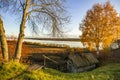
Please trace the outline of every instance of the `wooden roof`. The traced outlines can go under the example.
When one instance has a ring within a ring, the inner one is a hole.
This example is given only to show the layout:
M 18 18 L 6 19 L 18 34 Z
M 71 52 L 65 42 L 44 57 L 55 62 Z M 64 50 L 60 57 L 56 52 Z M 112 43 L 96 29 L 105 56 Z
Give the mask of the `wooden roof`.
M 70 54 L 68 57 L 73 63 L 76 67 L 81 67 L 88 66 L 93 64 L 98 63 L 98 61 L 94 56 L 94 55 L 90 53 L 86 53 L 78 54 L 72 53 L 74 54 Z

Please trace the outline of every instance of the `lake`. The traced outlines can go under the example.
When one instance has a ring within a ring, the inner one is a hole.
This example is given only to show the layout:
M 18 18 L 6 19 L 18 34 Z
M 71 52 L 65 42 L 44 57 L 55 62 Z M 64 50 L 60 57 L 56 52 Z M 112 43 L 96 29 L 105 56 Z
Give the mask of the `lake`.
M 82 43 L 77 41 L 56 41 L 44 40 L 36 40 L 28 39 L 24 39 L 24 41 L 33 42 L 35 42 L 45 44 L 62 44 L 69 45 L 71 47 L 81 47 L 79 48 L 83 47 Z

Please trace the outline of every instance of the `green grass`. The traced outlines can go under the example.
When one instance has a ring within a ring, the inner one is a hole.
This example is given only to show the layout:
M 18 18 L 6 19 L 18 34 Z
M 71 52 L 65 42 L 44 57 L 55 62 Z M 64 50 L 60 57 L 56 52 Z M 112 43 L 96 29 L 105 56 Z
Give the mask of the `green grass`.
M 26 66 L 22 64 L 15 62 L 12 61 L 10 62 L 9 63 L 4 65 L 0 64 L 0 80 L 7 80 L 18 75 L 19 74 L 25 71 L 26 70 Z
M 22 80 L 120 80 L 120 63 L 110 63 L 104 66 L 98 68 L 92 71 L 80 73 L 66 73 L 60 72 L 56 70 L 48 68 L 47 68 L 43 70 L 38 70 L 30 72 L 24 71 L 26 70 L 26 66 L 23 65 L 18 63 L 10 62 L 10 63 L 3 66 L 0 66 L 0 80 L 9 80 L 7 79 L 15 80 L 13 79 Z

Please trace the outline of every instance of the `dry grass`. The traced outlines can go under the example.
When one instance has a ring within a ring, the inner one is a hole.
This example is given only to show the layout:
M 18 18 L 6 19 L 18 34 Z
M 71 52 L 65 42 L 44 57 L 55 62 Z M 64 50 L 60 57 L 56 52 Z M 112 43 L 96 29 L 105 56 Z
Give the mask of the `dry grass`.
M 41 44 L 42 46 L 34 44 L 26 43 L 27 42 L 23 43 L 22 50 L 22 58 L 24 58 L 31 54 L 43 54 L 44 53 L 45 54 L 50 53 L 54 54 L 55 53 L 61 53 L 59 54 L 63 53 L 67 53 L 65 52 L 66 50 L 66 48 L 60 48 L 53 46 L 55 47 L 52 46 L 51 48 L 49 44 L 49 47 L 45 47 L 47 46 Z M 8 41 L 8 46 L 10 58 L 11 60 L 14 55 L 16 46 L 16 41 L 15 40 L 13 41 Z M 1 49 L 0 51 L 0 60 L 2 58 Z

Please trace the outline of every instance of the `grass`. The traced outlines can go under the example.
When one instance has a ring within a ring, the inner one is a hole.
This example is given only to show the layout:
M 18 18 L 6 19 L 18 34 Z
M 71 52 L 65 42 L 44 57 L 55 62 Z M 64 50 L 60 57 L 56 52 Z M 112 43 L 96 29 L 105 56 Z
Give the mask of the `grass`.
M 0 64 L 0 80 L 7 80 L 18 75 L 19 74 L 25 71 L 26 67 L 25 65 L 15 62 L 12 61 L 4 65 Z
M 48 68 L 46 68 L 43 70 L 38 70 L 30 72 L 27 72 L 26 70 L 26 66 L 15 62 L 10 62 L 9 64 L 1 65 L 0 68 L 0 80 L 16 80 L 14 79 L 21 80 L 120 80 L 120 63 L 111 63 L 104 66 L 98 68 L 92 71 L 80 73 L 66 73 L 60 72 L 56 70 Z

